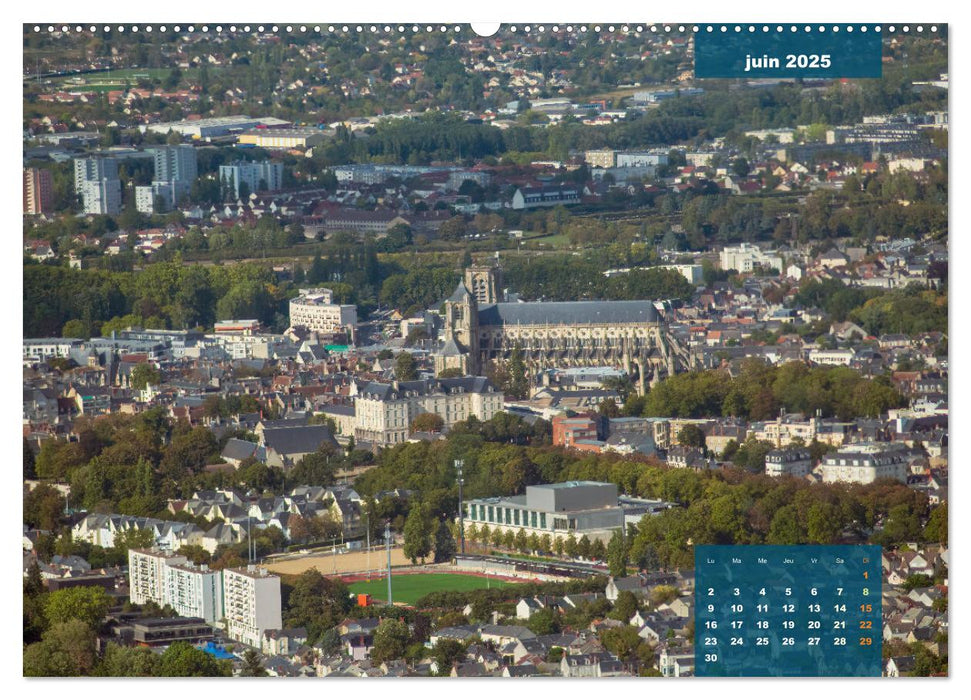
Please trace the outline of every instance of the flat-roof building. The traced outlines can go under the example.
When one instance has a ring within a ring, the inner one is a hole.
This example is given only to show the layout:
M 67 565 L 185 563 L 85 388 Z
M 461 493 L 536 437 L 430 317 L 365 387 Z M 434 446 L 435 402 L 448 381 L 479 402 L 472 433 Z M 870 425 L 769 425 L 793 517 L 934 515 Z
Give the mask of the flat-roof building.
M 492 529 L 517 531 L 523 528 L 527 533 L 548 534 L 553 537 L 586 536 L 592 539 L 608 540 L 614 531 L 623 527 L 628 513 L 639 516 L 656 511 L 662 503 L 619 495 L 618 485 L 612 483 L 585 481 L 571 481 L 553 484 L 527 486 L 525 494 L 515 496 L 474 499 L 464 503 L 466 525 L 487 526 Z
M 225 569 L 223 573 L 226 632 L 230 638 L 260 649 L 265 630 L 282 629 L 282 619 L 280 577 L 273 574 L 269 574 L 266 569 L 250 565 L 244 568 Z

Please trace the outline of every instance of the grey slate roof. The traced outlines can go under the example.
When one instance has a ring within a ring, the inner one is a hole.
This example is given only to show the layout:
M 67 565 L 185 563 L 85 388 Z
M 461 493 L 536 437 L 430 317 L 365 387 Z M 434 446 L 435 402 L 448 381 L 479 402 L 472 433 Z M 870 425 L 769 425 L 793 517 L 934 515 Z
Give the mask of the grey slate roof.
M 244 460 L 255 455 L 258 445 L 254 443 L 236 438 L 230 438 L 220 455 L 225 459 L 231 459 Z
M 376 382 L 370 382 L 361 389 L 360 394 L 380 400 L 395 400 L 408 394 L 427 395 L 438 393 L 451 394 L 460 392 L 465 393 L 482 393 L 497 390 L 487 377 L 467 376 L 466 377 L 444 378 L 399 382 L 396 389 L 394 385 Z
M 263 440 L 267 449 L 273 449 L 280 455 L 295 454 L 306 454 L 314 452 L 324 444 L 338 445 L 328 427 L 324 425 L 303 426 L 265 429 L 263 435 Z
M 454 302 L 465 302 L 471 295 L 464 283 L 464 281 L 460 281 L 453 293 L 448 299 L 447 301 Z
M 480 307 L 478 320 L 480 326 L 526 325 L 570 325 L 603 324 L 659 323 L 659 316 L 651 301 L 637 300 L 635 301 L 591 301 L 557 302 L 500 303 Z

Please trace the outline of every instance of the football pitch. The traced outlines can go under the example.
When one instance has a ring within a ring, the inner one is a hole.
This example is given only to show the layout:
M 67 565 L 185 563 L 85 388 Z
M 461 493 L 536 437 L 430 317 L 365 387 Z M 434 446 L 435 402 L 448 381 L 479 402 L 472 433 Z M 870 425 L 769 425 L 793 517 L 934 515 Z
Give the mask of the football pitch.
M 460 574 L 396 574 L 392 573 L 392 595 L 394 602 L 412 605 L 426 594 L 437 591 L 466 591 L 490 588 L 501 588 L 509 586 L 510 582 L 494 578 Z M 387 597 L 387 585 L 384 576 L 378 578 L 373 576 L 370 582 L 360 581 L 349 584 L 349 589 L 354 593 L 369 593 L 375 601 L 385 601 Z

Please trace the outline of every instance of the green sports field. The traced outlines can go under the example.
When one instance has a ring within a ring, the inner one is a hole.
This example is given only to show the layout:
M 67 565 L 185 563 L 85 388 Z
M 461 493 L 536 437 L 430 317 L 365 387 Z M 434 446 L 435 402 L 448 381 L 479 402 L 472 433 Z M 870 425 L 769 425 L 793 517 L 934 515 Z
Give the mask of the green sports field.
M 498 579 L 460 574 L 392 574 L 392 595 L 395 602 L 411 605 L 426 594 L 437 591 L 466 591 L 510 586 L 509 582 Z M 350 590 L 355 593 L 368 593 L 377 601 L 384 601 L 387 597 L 387 584 L 383 577 L 379 579 L 373 577 L 370 582 L 362 581 L 349 584 Z

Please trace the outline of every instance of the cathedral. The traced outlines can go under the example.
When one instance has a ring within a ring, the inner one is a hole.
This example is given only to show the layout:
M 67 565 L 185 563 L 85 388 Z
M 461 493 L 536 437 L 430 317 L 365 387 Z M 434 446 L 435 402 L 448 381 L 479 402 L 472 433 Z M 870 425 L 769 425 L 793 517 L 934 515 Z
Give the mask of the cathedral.
M 651 301 L 505 302 L 502 290 L 501 269 L 496 265 L 473 265 L 465 270 L 464 278 L 445 302 L 443 344 L 435 357 L 436 374 L 453 367 L 465 374 L 480 375 L 491 361 L 508 361 L 515 346 L 520 346 L 526 366 L 534 373 L 545 369 L 590 366 L 608 366 L 625 370 L 641 391 L 661 378 L 674 373 L 684 358 L 667 331 L 663 312 Z

